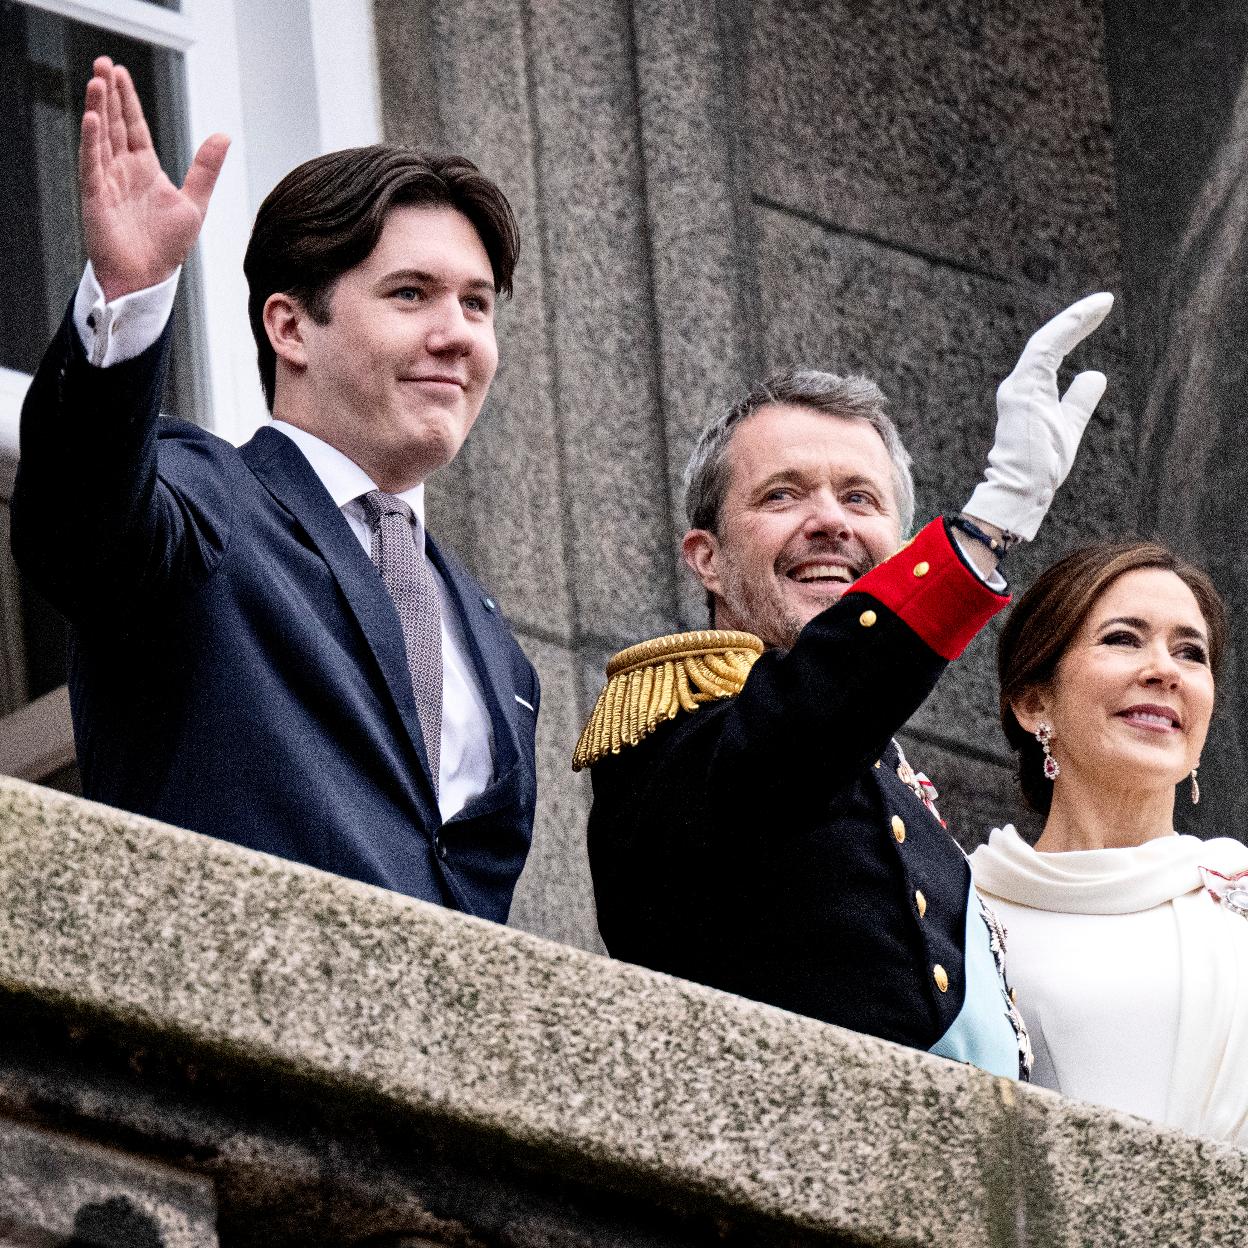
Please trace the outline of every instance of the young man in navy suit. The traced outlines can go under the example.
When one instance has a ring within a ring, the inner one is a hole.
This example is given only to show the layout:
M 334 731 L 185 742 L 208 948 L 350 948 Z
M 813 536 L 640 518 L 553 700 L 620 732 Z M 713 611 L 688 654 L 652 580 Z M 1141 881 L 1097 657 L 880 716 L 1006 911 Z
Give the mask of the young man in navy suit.
M 239 450 L 190 423 L 158 419 L 170 348 L 169 314 L 180 267 L 196 240 L 229 140 L 217 134 L 202 144 L 180 189 L 162 173 L 128 72 L 100 57 L 86 93 L 79 182 L 89 264 L 73 305 L 33 380 L 22 415 L 22 459 L 13 501 L 13 548 L 23 570 L 72 623 L 70 688 L 84 794 L 109 804 L 502 922 L 529 845 L 535 800 L 534 736 L 539 682 L 487 593 L 424 532 L 422 482 L 456 455 L 480 410 L 497 367 L 494 302 L 509 291 L 519 243 L 514 218 L 503 193 L 464 158 L 428 158 L 392 145 L 353 149 L 314 159 L 287 175 L 260 208 L 245 262 L 251 322 L 272 423 Z

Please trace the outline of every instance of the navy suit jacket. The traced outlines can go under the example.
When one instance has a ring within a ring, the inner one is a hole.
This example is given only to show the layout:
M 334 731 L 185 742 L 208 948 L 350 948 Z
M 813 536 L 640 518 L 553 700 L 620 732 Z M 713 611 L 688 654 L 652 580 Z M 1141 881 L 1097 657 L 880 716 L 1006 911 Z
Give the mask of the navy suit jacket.
M 170 334 L 136 359 L 105 369 L 92 368 L 68 316 L 33 379 L 22 416 L 22 454 L 13 501 L 13 549 L 22 570 L 71 623 L 70 690 L 84 794 L 112 805 L 502 922 L 530 843 L 535 797 L 534 733 L 539 694 L 537 677 L 492 602 L 464 568 L 428 541 L 428 553 L 449 586 L 487 703 L 492 725 L 495 772 L 491 786 L 445 825 L 440 820 L 396 611 L 374 566 L 296 444 L 276 430 L 264 428 L 240 450 L 192 424 L 158 418 Z

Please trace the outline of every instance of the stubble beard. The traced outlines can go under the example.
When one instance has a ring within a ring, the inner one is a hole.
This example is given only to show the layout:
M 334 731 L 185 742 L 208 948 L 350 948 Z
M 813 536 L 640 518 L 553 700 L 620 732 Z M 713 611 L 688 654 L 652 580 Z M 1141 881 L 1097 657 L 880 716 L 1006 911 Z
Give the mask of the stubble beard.
M 767 646 L 790 649 L 806 623 L 786 606 L 774 577 L 769 577 L 762 586 L 749 576 L 731 558 L 725 562 L 721 558 L 721 598 L 736 626 L 759 636 Z M 717 614 L 717 626 L 724 627 L 718 621 L 722 612 Z
M 808 616 L 798 615 L 785 601 L 777 572 L 772 571 L 761 584 L 747 573 L 730 555 L 726 558 L 721 547 L 721 599 L 737 627 L 753 633 L 762 639 L 767 646 L 791 650 L 808 621 L 836 603 L 831 603 Z M 878 564 L 864 550 L 854 564 L 855 580 Z M 717 627 L 725 627 L 720 621 L 722 612 L 717 612 Z M 841 596 L 851 588 L 847 585 Z

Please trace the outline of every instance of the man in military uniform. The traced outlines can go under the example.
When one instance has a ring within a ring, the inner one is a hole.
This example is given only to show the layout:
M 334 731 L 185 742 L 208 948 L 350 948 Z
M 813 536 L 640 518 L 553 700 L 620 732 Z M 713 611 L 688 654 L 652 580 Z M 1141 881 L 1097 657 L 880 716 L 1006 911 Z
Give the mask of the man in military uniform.
M 1106 384 L 1101 373 L 1081 373 L 1060 398 L 1056 371 L 1064 356 L 1105 318 L 1113 298 L 1094 294 L 1041 328 L 998 393 L 998 430 L 985 477 L 959 516 L 933 521 L 901 548 L 914 512 L 908 458 L 873 382 L 804 371 L 773 379 L 705 430 L 689 466 L 684 558 L 709 594 L 714 629 L 641 643 L 611 660 L 607 685 L 578 747 L 575 765 L 594 768 L 589 844 L 602 936 L 613 956 L 1008 1075 L 1027 1070 L 1027 1045 L 1004 984 L 1000 930 L 979 904 L 965 859 L 893 738 L 930 692 L 943 669 L 1008 600 L 997 562 L 1014 541 L 1033 539 Z

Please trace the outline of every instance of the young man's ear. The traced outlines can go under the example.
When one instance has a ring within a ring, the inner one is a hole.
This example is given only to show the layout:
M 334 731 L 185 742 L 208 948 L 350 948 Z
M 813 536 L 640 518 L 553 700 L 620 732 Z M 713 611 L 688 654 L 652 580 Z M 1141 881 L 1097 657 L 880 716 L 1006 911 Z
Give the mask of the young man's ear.
M 1040 687 L 1033 686 L 1011 701 L 1011 707 L 1020 726 L 1029 733 L 1034 733 L 1040 721 L 1050 721 L 1049 698 L 1046 691 Z
M 718 548 L 718 540 L 714 534 L 705 529 L 692 529 L 687 532 L 682 540 L 682 555 L 685 562 L 709 594 L 718 595 L 720 587 L 720 581 L 717 564 Z
M 290 295 L 284 292 L 275 292 L 269 296 L 265 303 L 262 314 L 263 323 L 270 343 L 278 359 L 297 370 L 307 365 L 306 343 L 302 329 L 307 316 L 301 305 Z

